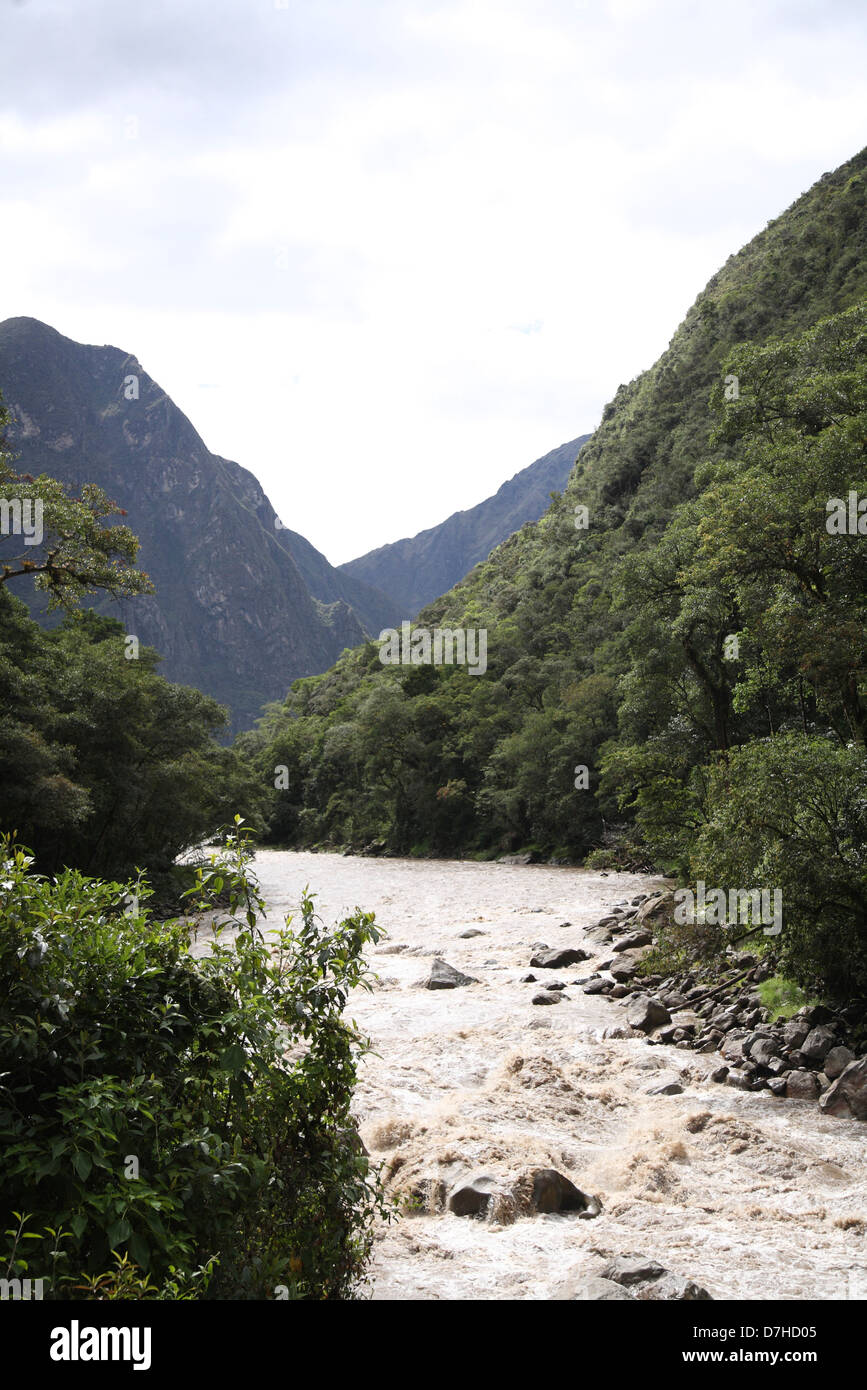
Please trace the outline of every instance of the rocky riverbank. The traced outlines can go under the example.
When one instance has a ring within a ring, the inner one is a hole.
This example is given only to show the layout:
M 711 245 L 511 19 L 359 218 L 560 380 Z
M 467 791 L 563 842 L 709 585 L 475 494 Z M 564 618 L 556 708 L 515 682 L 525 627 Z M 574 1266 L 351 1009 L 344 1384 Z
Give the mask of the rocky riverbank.
M 698 983 L 694 973 L 664 976 L 644 973 L 641 966 L 657 942 L 654 926 L 668 917 L 672 909 L 672 895 L 664 890 L 635 896 L 630 903 L 620 903 L 585 935 L 602 950 L 604 958 L 595 960 L 595 973 L 581 984 L 584 992 L 620 1000 L 626 1005 L 626 1023 L 634 1035 L 643 1034 L 648 1042 L 719 1055 L 719 1063 L 711 1073 L 711 1080 L 745 1091 L 769 1090 L 775 1097 L 817 1101 L 822 1112 L 832 1116 L 867 1121 L 867 1055 L 858 1056 L 847 1043 L 861 1016 L 854 1008 L 835 1013 L 823 1005 L 804 1006 L 789 1018 L 772 1023 L 770 1012 L 763 1004 L 757 986 L 773 974 L 773 964 L 746 952 L 731 953 L 729 965 L 711 985 Z M 538 955 L 530 964 L 544 964 Z

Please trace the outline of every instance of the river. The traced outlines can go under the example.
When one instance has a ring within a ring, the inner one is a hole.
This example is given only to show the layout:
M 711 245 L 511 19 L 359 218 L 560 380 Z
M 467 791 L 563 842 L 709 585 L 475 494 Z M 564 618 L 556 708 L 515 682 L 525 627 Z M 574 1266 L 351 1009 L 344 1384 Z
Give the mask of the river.
M 273 919 L 295 909 L 305 884 L 316 894 L 320 912 L 329 922 L 358 906 L 374 912 L 389 936 L 368 954 L 379 980 L 372 994 L 358 991 L 349 1009 L 376 1049 L 362 1064 L 355 1108 L 363 1138 L 373 1158 L 389 1164 L 391 1190 L 405 1197 L 439 1176 L 449 1185 L 466 1172 L 486 1172 L 508 1183 L 534 1167 L 555 1167 L 604 1204 L 592 1221 L 557 1213 L 487 1221 L 419 1209 L 378 1230 L 371 1272 L 374 1299 L 551 1299 L 615 1254 L 645 1255 L 704 1286 L 715 1299 L 867 1299 L 867 1125 L 823 1117 L 814 1104 L 740 1092 L 707 1080 L 719 1058 L 602 1034 L 625 1021 L 620 1005 L 571 986 L 560 1005 L 543 1008 L 529 1002 L 539 986 L 519 983 L 536 944 L 581 946 L 583 928 L 661 881 L 649 877 L 546 866 L 384 859 L 264 850 L 254 864 Z M 430 991 L 418 986 L 435 955 L 479 980 L 469 987 Z M 657 1096 L 643 1094 L 661 1071 L 680 1073 L 682 1094 Z M 589 968 L 575 965 L 562 972 L 533 971 L 540 978 L 575 979 Z M 483 934 L 462 940 L 469 927 Z

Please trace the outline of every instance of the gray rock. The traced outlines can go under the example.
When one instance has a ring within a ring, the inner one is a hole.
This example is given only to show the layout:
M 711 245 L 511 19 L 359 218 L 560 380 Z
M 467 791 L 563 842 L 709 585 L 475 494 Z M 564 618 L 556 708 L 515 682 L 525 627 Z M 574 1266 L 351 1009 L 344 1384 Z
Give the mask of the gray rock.
M 628 1007 L 626 1017 L 630 1026 L 648 1032 L 671 1021 L 668 1011 L 658 1000 L 647 995 L 636 995 Z
M 684 1087 L 676 1076 L 667 1074 L 645 1087 L 643 1093 L 647 1095 L 675 1095 L 683 1093 Z
M 783 1027 L 783 1039 L 788 1049 L 799 1049 L 809 1034 L 810 1028 L 806 1021 L 797 1017 L 788 1021 Z
M 583 987 L 583 993 L 589 995 L 600 994 L 610 989 L 610 983 L 600 976 L 596 978 L 591 978 Z
M 803 1070 L 796 1070 L 788 1073 L 787 1080 L 786 1094 L 788 1098 L 807 1100 L 815 1100 L 819 1094 L 819 1086 L 814 1072 Z
M 651 944 L 653 938 L 649 930 L 638 931 L 630 932 L 618 939 L 614 944 L 612 949 L 615 953 L 619 953 Z
M 867 1056 L 861 1059 L 851 1062 L 823 1095 L 820 1101 L 820 1108 L 824 1114 L 840 1118 L 850 1118 L 867 1122 Z
M 766 1084 L 768 1090 L 772 1092 L 775 1096 L 782 1097 L 786 1096 L 787 1084 L 787 1078 L 784 1076 L 777 1076 L 769 1079 Z
M 461 1181 L 453 1190 L 448 1199 L 448 1208 L 457 1215 L 462 1216 L 485 1215 L 498 1186 L 496 1178 L 483 1174 Z
M 542 1006 L 560 1004 L 562 995 L 557 992 L 552 992 L 545 990 L 545 991 L 534 994 L 531 1001 L 532 1005 Z
M 528 973 L 519 978 L 521 983 L 531 983 L 537 981 L 537 977 L 531 973 Z
M 829 1050 L 824 1059 L 824 1071 L 829 1080 L 832 1081 L 839 1077 L 848 1065 L 856 1059 L 854 1053 L 844 1046 L 835 1046 Z
M 768 1067 L 773 1058 L 777 1058 L 777 1045 L 774 1039 L 760 1038 L 744 1049 L 748 1051 L 749 1057 L 760 1066 Z
M 600 1277 L 607 1279 L 624 1286 L 633 1286 L 640 1283 L 648 1283 L 660 1278 L 667 1273 L 664 1267 L 655 1261 L 638 1256 L 617 1256 L 607 1264 L 600 1273 Z
M 610 971 L 616 982 L 624 982 L 631 979 L 638 969 L 649 949 L 645 947 L 625 952 L 614 958 L 610 963 Z
M 539 1213 L 576 1212 L 582 1217 L 589 1218 L 597 1216 L 602 1208 L 599 1199 L 580 1190 L 567 1178 L 554 1169 L 539 1169 L 533 1171 L 533 1205 Z
M 464 986 L 478 982 L 475 978 L 464 974 L 456 969 L 440 958 L 435 958 L 432 962 L 430 972 L 423 986 L 428 989 L 450 989 Z
M 657 922 L 667 919 L 673 915 L 674 901 L 672 892 L 665 890 L 653 894 L 640 906 L 636 915 L 636 922 L 640 924 L 647 922 Z
M 558 992 L 564 990 L 566 987 L 565 983 L 561 981 L 553 981 L 545 984 L 544 989 L 548 991 Z
M 477 928 L 468 928 L 468 929 L 460 933 L 460 939 L 468 939 L 488 934 Z
M 811 1062 L 823 1062 L 827 1054 L 832 1048 L 836 1041 L 835 1035 L 832 1029 L 823 1024 L 813 1028 L 801 1045 L 801 1051 Z
M 589 953 L 581 948 L 568 948 L 562 947 L 540 951 L 530 959 L 530 967 L 553 969 L 563 968 L 591 958 Z

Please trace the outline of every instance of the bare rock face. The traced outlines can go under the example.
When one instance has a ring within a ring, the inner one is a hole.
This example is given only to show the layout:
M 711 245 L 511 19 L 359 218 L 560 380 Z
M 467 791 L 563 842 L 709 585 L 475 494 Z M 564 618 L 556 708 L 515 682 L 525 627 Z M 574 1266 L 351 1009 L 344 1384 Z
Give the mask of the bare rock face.
M 440 958 L 435 958 L 432 963 L 429 975 L 423 983 L 426 989 L 450 989 L 468 985 L 478 982 L 475 978 L 464 974 L 456 969 Z
M 823 1095 L 819 1104 L 823 1113 L 839 1118 L 849 1118 L 867 1122 L 867 1056 L 850 1063 Z
M 232 732 L 253 726 L 264 701 L 281 699 L 294 679 L 326 670 L 346 648 L 403 616 L 405 607 L 365 583 L 337 570 L 303 537 L 284 525 L 251 472 L 210 452 L 190 422 L 133 357 L 116 347 L 78 344 L 33 318 L 14 318 L 0 325 L 0 382 L 15 419 L 9 437 L 23 472 L 49 474 L 76 492 L 84 481 L 94 483 L 129 514 L 126 522 L 141 541 L 138 563 L 154 580 L 155 594 L 134 601 L 135 634 L 162 654 L 161 673 L 172 681 L 195 686 L 230 708 Z M 25 587 L 19 593 L 39 621 L 44 617 L 47 596 Z M 118 607 L 107 594 L 96 594 L 85 605 L 118 618 Z M 124 383 L 135 380 L 135 398 L 128 398 Z

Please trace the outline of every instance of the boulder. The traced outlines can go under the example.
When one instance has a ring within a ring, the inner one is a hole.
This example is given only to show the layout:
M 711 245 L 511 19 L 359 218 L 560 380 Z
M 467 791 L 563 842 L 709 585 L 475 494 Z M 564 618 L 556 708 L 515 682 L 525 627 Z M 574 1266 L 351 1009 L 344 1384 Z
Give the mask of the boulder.
M 831 1082 L 839 1077 L 848 1065 L 856 1059 L 854 1054 L 846 1046 L 835 1046 L 829 1050 L 824 1059 L 824 1073 Z
M 799 1049 L 809 1034 L 810 1028 L 805 1019 L 795 1018 L 788 1021 L 783 1028 L 783 1040 L 788 1049 Z
M 665 1267 L 653 1260 L 638 1256 L 620 1256 L 614 1258 L 601 1271 L 599 1276 L 627 1287 L 642 1283 L 652 1282 L 666 1274 Z
M 461 939 L 469 939 L 487 934 L 479 929 L 471 927 L 459 934 Z
M 553 981 L 544 985 L 544 989 L 548 991 L 557 992 L 564 990 L 566 988 L 566 984 L 561 981 Z
M 643 1089 L 645 1095 L 675 1095 L 683 1093 L 684 1088 L 677 1076 L 673 1074 L 665 1074 Z
M 641 924 L 648 922 L 655 923 L 668 918 L 673 914 L 674 902 L 673 893 L 668 890 L 652 893 L 638 909 L 636 916 L 636 923 Z
M 478 982 L 475 978 L 464 974 L 456 969 L 440 958 L 435 958 L 432 962 L 429 975 L 423 983 L 426 989 L 450 989 L 468 985 Z
M 761 1037 L 744 1049 L 752 1060 L 762 1067 L 768 1067 L 773 1059 L 777 1058 L 777 1045 L 775 1040 L 771 1038 Z
M 536 1211 L 541 1213 L 574 1212 L 585 1218 L 597 1217 L 602 1208 L 598 1198 L 584 1193 L 567 1178 L 554 1169 L 538 1169 L 533 1171 L 533 1205 Z
M 620 938 L 613 944 L 612 949 L 616 954 L 651 944 L 653 938 L 648 930 L 630 932 Z
M 613 959 L 610 963 L 610 972 L 616 982 L 623 982 L 629 980 L 634 976 L 648 951 L 647 947 L 625 952 Z
M 448 1209 L 458 1216 L 476 1216 L 485 1214 L 498 1187 L 497 1179 L 489 1175 L 481 1174 L 458 1183 L 448 1198 Z
M 771 1078 L 766 1082 L 767 1088 L 774 1096 L 783 1097 L 786 1095 L 787 1085 L 787 1078 L 784 1076 L 776 1076 Z
M 788 1098 L 807 1100 L 815 1100 L 819 1094 L 819 1086 L 815 1074 L 806 1070 L 796 1070 L 788 1073 L 787 1078 L 786 1094 Z
M 850 1063 L 825 1092 L 820 1101 L 820 1108 L 823 1113 L 839 1118 L 849 1118 L 867 1122 L 867 1056 Z
M 630 1026 L 648 1032 L 671 1021 L 668 1011 L 658 1000 L 647 995 L 636 995 L 628 1007 L 626 1018 Z
M 610 982 L 599 976 L 600 977 L 590 979 L 583 987 L 583 993 L 590 995 L 599 994 L 610 990 Z
M 825 1057 L 834 1045 L 836 1041 L 835 1035 L 832 1029 L 822 1024 L 813 1028 L 800 1046 L 801 1053 L 812 1062 L 823 1062 Z
M 561 1001 L 561 993 L 546 990 L 534 994 L 531 1001 L 532 1005 L 542 1006 L 559 1004 Z
M 531 983 L 537 981 L 537 977 L 531 973 L 528 973 L 521 977 L 520 978 L 520 983 Z
M 534 968 L 540 968 L 555 969 L 567 967 L 590 958 L 589 953 L 581 948 L 575 948 L 561 947 L 542 950 L 532 957 L 529 965 Z

